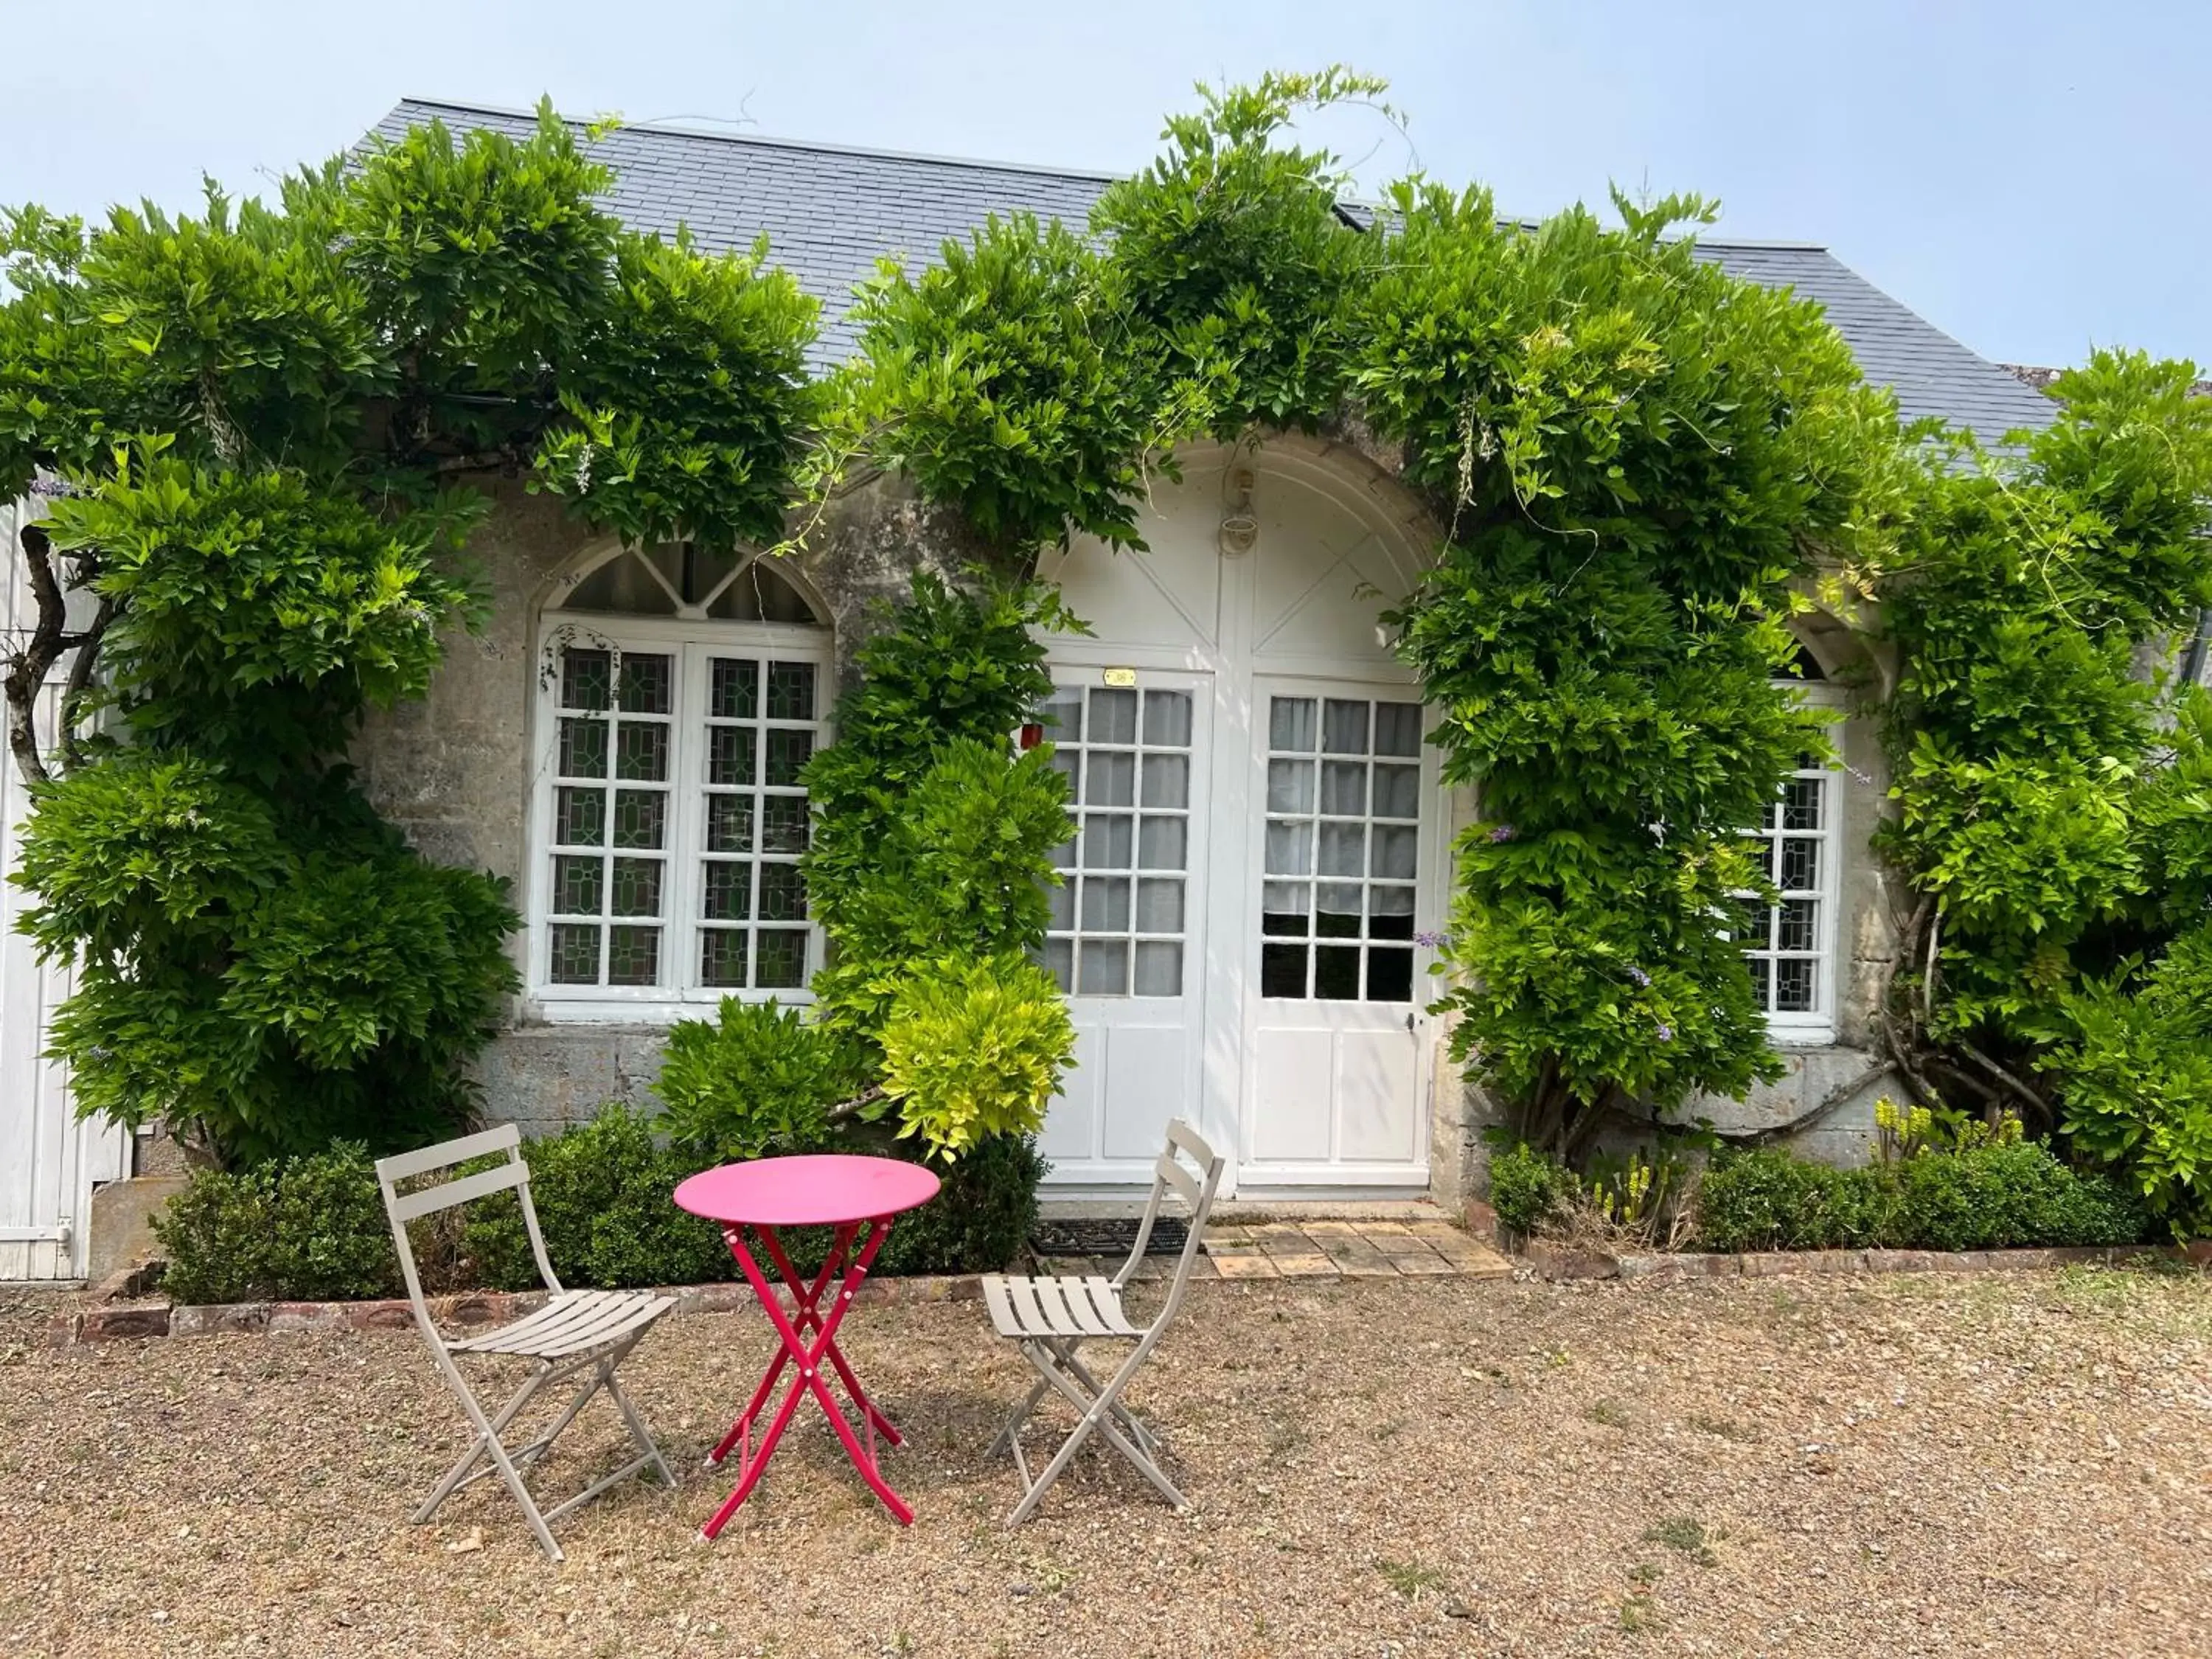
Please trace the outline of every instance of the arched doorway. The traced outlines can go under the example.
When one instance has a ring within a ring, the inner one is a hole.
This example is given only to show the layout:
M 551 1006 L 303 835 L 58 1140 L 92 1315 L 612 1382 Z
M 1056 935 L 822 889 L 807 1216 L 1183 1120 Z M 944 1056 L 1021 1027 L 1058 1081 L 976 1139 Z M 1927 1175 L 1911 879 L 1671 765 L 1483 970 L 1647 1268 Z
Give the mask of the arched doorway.
M 1044 562 L 1093 636 L 1052 640 L 1053 728 L 1079 829 L 1066 848 L 1046 960 L 1069 994 L 1079 1033 L 1078 1061 L 1042 1138 L 1057 1184 L 1079 1188 L 1146 1181 L 1170 1116 L 1189 1116 L 1232 1155 L 1231 1176 L 1242 1192 L 1402 1192 L 1428 1186 L 1428 973 L 1444 895 L 1445 813 L 1417 684 L 1395 657 L 1378 617 L 1412 586 L 1434 536 L 1405 494 L 1356 453 L 1290 438 L 1186 457 L 1182 482 L 1160 487 L 1142 526 L 1149 552 L 1119 554 L 1085 540 Z

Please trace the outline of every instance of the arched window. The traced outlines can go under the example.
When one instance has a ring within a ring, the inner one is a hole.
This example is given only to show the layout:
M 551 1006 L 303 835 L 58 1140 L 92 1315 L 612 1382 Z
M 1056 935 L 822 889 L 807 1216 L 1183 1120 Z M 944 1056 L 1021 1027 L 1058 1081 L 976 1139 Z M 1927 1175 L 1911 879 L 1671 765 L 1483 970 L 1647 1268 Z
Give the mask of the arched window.
M 635 1019 L 732 994 L 799 1000 L 820 953 L 796 860 L 807 846 L 811 820 L 799 773 L 823 738 L 830 692 L 830 636 L 820 610 L 795 578 L 774 562 L 677 544 L 607 550 L 570 572 L 542 622 L 538 668 L 538 740 L 532 831 L 530 989 L 550 1016 Z

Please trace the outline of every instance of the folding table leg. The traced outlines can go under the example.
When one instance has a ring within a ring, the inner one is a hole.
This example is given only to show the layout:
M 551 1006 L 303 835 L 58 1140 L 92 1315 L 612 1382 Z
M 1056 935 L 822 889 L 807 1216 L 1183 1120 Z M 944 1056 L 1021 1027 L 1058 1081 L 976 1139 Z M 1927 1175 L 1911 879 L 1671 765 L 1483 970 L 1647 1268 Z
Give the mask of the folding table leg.
M 895 1446 L 903 1443 L 898 1430 L 867 1396 L 833 1340 L 826 1353 L 847 1391 L 865 1419 Z M 821 1328 L 823 1320 L 817 1306 L 823 1285 L 832 1267 L 842 1264 L 857 1234 L 857 1226 L 840 1227 L 831 1251 L 805 1302 L 803 1316 L 793 1322 L 802 1337 Z M 763 1242 L 774 1262 L 797 1298 L 799 1279 L 785 1254 L 778 1235 L 772 1230 L 764 1230 Z

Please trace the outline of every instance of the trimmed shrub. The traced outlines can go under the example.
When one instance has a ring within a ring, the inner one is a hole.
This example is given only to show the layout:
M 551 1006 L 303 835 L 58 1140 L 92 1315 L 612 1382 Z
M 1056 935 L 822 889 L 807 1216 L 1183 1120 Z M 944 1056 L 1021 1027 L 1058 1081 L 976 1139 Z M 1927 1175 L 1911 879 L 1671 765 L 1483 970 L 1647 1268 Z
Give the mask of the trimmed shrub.
M 200 1170 L 153 1220 L 153 1229 L 168 1258 L 163 1287 L 177 1303 L 215 1304 L 269 1299 L 324 1300 L 376 1298 L 398 1293 L 401 1279 L 372 1162 L 364 1146 L 337 1142 L 328 1151 L 238 1171 Z
M 1540 1231 L 1578 1189 L 1575 1176 L 1563 1163 L 1525 1143 L 1516 1141 L 1494 1149 L 1489 1164 L 1491 1202 L 1501 1225 L 1524 1237 Z

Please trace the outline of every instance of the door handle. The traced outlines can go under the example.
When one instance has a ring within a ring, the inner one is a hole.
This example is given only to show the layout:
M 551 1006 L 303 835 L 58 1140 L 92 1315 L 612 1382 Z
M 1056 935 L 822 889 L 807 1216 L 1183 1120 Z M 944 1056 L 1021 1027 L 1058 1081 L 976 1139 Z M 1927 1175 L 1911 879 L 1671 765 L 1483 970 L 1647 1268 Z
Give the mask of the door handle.
M 1409 1010 L 1406 1017 L 1406 1028 L 1410 1035 L 1414 1033 L 1415 1028 L 1415 1014 Z

